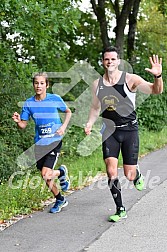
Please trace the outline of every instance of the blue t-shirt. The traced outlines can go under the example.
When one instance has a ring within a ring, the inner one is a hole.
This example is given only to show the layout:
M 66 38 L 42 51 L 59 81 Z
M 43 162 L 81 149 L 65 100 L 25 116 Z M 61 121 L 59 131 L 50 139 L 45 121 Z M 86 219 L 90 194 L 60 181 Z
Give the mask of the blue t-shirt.
M 38 145 L 47 145 L 60 140 L 62 139 L 62 136 L 59 136 L 56 132 L 58 128 L 62 125 L 61 119 L 59 113 L 59 111 L 64 112 L 68 108 L 63 100 L 59 95 L 47 93 L 45 99 L 40 101 L 35 100 L 35 96 L 32 97 L 26 100 L 23 106 L 21 114 L 21 119 L 27 121 L 30 117 L 34 120 L 35 124 L 35 133 L 34 142 Z

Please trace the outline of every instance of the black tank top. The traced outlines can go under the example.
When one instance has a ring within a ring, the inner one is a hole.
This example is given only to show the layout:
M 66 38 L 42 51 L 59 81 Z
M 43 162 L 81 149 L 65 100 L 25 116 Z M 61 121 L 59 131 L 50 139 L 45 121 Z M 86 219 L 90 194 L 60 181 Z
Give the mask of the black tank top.
M 125 76 L 126 78 L 126 72 L 122 72 L 120 79 L 116 84 L 112 86 L 108 86 L 104 85 L 103 81 L 103 77 L 100 77 L 96 94 L 101 103 L 101 108 L 102 112 L 101 113 L 103 118 L 103 122 L 109 127 L 110 121 L 114 122 L 116 126 L 119 126 L 129 124 L 125 128 L 125 130 L 132 129 L 136 128 L 137 126 L 135 107 L 135 103 L 136 93 L 130 91 L 126 83 Z

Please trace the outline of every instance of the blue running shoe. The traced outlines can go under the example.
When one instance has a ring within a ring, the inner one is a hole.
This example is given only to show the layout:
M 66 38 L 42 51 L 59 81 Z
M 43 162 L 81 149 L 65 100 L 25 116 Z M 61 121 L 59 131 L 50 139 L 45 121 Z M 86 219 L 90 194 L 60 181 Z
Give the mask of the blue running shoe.
M 68 201 L 64 198 L 64 200 L 63 201 L 59 200 L 56 200 L 55 204 L 54 205 L 50 210 L 50 213 L 56 213 L 60 212 L 62 208 L 67 206 L 68 205 Z
M 65 165 L 61 165 L 59 169 L 59 170 L 63 171 L 63 175 L 61 176 L 59 176 L 60 184 L 62 191 L 65 192 L 68 190 L 69 190 L 70 186 L 70 180 L 68 176 L 68 171 L 66 166 Z

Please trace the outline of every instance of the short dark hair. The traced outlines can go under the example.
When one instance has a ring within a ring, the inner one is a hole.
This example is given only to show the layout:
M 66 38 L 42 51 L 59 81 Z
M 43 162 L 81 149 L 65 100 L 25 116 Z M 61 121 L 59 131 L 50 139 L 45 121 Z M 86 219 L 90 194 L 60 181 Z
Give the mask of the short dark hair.
M 35 73 L 33 76 L 33 86 L 36 78 L 37 77 L 41 76 L 45 77 L 46 82 L 46 86 L 50 85 L 49 84 L 48 76 L 47 73 L 43 72 L 37 72 L 39 73 Z
M 104 48 L 102 52 L 102 57 L 104 60 L 104 54 L 107 52 L 116 52 L 118 56 L 119 59 L 120 57 L 120 53 L 118 48 L 117 47 L 113 47 L 109 46 L 109 47 Z

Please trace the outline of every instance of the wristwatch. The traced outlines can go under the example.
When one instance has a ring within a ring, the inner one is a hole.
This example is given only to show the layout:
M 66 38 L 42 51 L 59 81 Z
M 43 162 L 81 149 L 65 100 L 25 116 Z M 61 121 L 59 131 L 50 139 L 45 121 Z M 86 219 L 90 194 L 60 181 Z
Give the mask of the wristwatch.
M 157 76 L 154 75 L 154 78 L 158 78 L 162 77 L 162 74 L 161 74 Z

